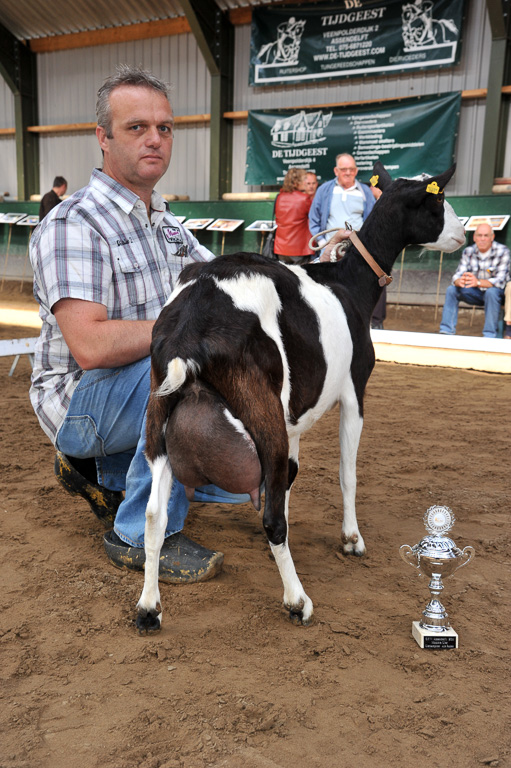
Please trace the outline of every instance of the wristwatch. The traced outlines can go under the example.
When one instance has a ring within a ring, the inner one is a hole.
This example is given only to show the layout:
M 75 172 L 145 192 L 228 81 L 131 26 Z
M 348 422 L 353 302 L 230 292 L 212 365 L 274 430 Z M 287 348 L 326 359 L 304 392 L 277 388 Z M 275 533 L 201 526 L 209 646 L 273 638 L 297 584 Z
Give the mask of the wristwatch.
M 481 282 L 479 279 L 477 282 L 477 286 L 480 287 L 481 287 Z

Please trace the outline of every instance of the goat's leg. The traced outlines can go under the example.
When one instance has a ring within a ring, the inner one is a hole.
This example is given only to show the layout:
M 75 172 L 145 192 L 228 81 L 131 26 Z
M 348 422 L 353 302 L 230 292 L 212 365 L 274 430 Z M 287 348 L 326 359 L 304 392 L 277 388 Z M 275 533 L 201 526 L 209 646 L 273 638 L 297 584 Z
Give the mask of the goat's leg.
M 340 473 L 340 483 L 343 499 L 342 547 L 344 554 L 353 554 L 359 556 L 365 555 L 365 544 L 358 527 L 356 513 L 356 490 L 357 482 L 356 469 L 357 455 L 363 423 L 363 419 L 360 414 L 358 401 L 353 385 L 341 396 L 340 441 L 341 450 Z
M 297 575 L 286 536 L 286 541 L 281 544 L 273 544 L 270 539 L 270 546 L 278 568 L 284 587 L 284 594 L 283 601 L 284 605 L 289 611 L 290 618 L 293 623 L 307 626 L 311 623 L 313 616 L 313 603 L 305 592 Z
M 285 512 L 286 520 L 288 523 L 289 517 L 289 505 L 290 493 L 298 472 L 299 466 L 299 447 L 300 435 L 296 436 L 288 437 L 289 441 L 288 475 L 288 484 L 285 505 Z
M 305 592 L 296 571 L 289 547 L 288 541 L 289 527 L 289 501 L 291 489 L 298 470 L 298 459 L 299 437 L 292 437 L 289 442 L 288 475 L 288 485 L 285 495 L 285 509 L 286 537 L 284 542 L 280 544 L 272 542 L 269 536 L 270 546 L 283 582 L 284 590 L 283 604 L 289 610 L 290 618 L 293 623 L 306 626 L 311 623 L 313 615 L 313 606 L 312 602 Z
M 169 406 L 172 402 L 171 398 L 156 397 L 154 393 L 163 381 L 162 375 L 157 376 L 152 362 L 151 369 L 151 392 L 146 415 L 146 446 L 145 453 L 152 475 L 151 491 L 146 509 L 144 543 L 146 557 L 143 590 L 137 606 L 138 612 L 136 624 L 140 632 L 155 631 L 161 627 L 161 609 L 158 579 L 159 575 L 159 556 L 163 544 L 168 517 L 168 502 L 172 491 L 173 473 L 168 459 L 164 426 L 167 422 Z
M 158 578 L 159 574 L 159 556 L 164 540 L 165 531 L 167 523 L 167 508 L 172 488 L 173 477 L 171 468 L 166 454 L 157 457 L 153 462 L 149 462 L 152 474 L 152 482 L 151 491 L 146 511 L 145 534 L 145 550 L 146 558 L 143 590 L 137 606 L 138 612 L 136 626 L 141 632 L 154 631 L 160 629 L 162 616 Z
M 298 463 L 298 439 L 289 441 L 282 403 L 272 383 L 272 379 L 256 366 L 252 365 L 245 368 L 238 368 L 231 374 L 225 366 L 209 371 L 212 385 L 228 399 L 233 411 L 250 434 L 256 446 L 265 481 L 265 504 L 263 523 L 284 587 L 284 603 L 289 610 L 293 619 L 306 625 L 310 622 L 313 611 L 312 603 L 304 591 L 296 572 L 288 545 L 287 507 L 289 499 L 289 489 L 296 474 Z M 234 375 L 237 387 L 232 388 L 231 382 Z

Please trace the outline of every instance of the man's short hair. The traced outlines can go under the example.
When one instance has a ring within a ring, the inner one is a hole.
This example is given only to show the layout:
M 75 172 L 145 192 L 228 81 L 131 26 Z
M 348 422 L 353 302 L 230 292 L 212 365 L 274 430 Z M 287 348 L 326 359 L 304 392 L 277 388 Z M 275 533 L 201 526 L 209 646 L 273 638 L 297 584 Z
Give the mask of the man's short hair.
M 150 72 L 139 67 L 135 67 L 125 64 L 121 64 L 117 66 L 115 74 L 108 77 L 100 88 L 97 93 L 96 113 L 97 117 L 97 124 L 104 129 L 108 138 L 112 138 L 112 119 L 109 98 L 113 90 L 124 85 L 150 88 L 163 94 L 170 103 L 170 86 L 166 83 L 156 77 Z
M 62 176 L 56 176 L 54 179 L 52 187 L 57 188 L 61 187 L 65 185 L 67 186 L 67 180 Z
M 342 152 L 342 153 L 337 154 L 335 160 L 336 165 L 339 158 L 345 156 L 350 157 L 355 163 L 356 166 L 356 162 L 354 158 L 351 154 L 346 152 Z

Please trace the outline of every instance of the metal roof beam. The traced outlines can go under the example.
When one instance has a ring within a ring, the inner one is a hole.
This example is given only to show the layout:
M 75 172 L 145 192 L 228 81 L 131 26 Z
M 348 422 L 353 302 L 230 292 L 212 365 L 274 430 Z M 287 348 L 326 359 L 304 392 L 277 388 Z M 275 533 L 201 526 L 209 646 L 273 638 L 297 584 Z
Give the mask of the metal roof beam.
M 14 96 L 16 154 L 17 174 L 17 196 L 19 200 L 29 200 L 30 195 L 39 191 L 39 142 L 38 135 L 28 132 L 27 127 L 37 122 L 37 73 L 36 56 L 0 23 L 0 72 Z
M 210 158 L 209 195 L 211 199 L 220 199 L 225 192 L 230 192 L 232 184 L 232 141 L 233 127 L 232 122 L 224 117 L 224 113 L 231 111 L 233 107 L 234 51 L 234 29 L 227 12 L 223 12 L 210 0 L 179 0 L 208 68 L 211 78 Z
M 479 190 L 479 194 L 491 194 L 495 176 L 500 176 L 500 167 L 503 161 L 504 152 L 503 143 L 505 139 L 508 115 L 509 110 L 503 106 L 502 90 L 509 62 L 510 53 L 509 32 L 509 0 L 486 0 L 492 38 L 490 57 L 484 126 L 483 133 Z
M 217 15 L 221 13 L 217 5 L 209 0 L 180 0 L 180 4 L 201 52 L 204 58 L 209 71 L 212 76 L 220 74 L 220 52 L 216 43 L 216 23 Z

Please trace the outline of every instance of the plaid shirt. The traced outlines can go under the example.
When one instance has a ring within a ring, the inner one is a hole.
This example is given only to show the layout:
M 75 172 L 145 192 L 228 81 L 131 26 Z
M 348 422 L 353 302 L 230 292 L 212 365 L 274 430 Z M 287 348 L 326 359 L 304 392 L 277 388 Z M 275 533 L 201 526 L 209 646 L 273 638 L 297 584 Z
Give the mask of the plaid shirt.
M 109 319 L 144 320 L 157 318 L 183 267 L 192 261 L 208 261 L 214 258 L 169 212 L 165 200 L 156 192 L 152 192 L 150 220 L 145 205 L 138 196 L 99 170 L 94 170 L 88 185 L 57 206 L 34 231 L 30 244 L 30 257 L 34 273 L 34 295 L 40 305 L 39 313 L 43 322 L 40 336 L 36 345 L 30 398 L 42 428 L 53 443 L 64 419 L 73 393 L 83 373 L 71 354 L 52 312 L 52 306 L 62 298 L 74 298 L 98 303 L 106 306 Z
M 488 280 L 496 287 L 504 289 L 508 276 L 510 264 L 510 252 L 508 247 L 497 242 L 493 241 L 490 249 L 486 253 L 481 254 L 475 245 L 465 248 L 458 266 L 452 278 L 452 282 L 458 279 L 466 272 L 472 272 L 477 279 L 484 280 Z M 484 291 L 487 289 L 481 286 L 480 290 Z

